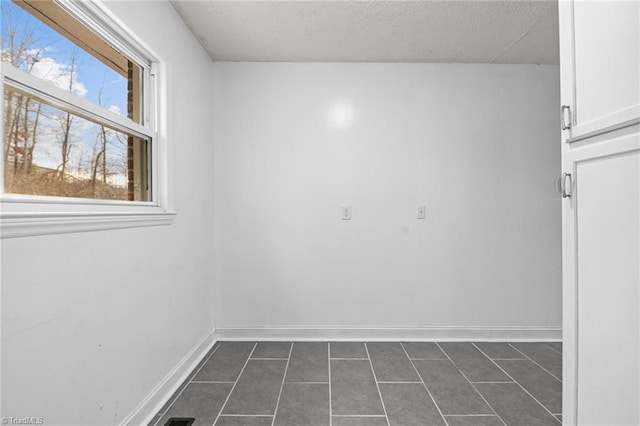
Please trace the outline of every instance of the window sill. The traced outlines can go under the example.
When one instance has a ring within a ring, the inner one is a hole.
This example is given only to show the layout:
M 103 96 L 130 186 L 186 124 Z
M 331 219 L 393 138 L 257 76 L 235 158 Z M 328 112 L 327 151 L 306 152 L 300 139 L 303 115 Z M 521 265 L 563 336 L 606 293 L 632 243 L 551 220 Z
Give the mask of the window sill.
M 45 235 L 96 231 L 167 225 L 172 224 L 176 214 L 165 210 L 158 205 L 147 203 L 123 204 L 125 203 L 96 202 L 92 200 L 73 200 L 57 199 L 60 203 L 42 200 L 46 197 L 27 197 L 9 196 L 5 194 L 2 198 L 0 217 L 0 239 Z
M 44 235 L 71 233 L 153 226 L 169 225 L 174 221 L 175 213 L 71 213 L 0 213 L 0 239 Z

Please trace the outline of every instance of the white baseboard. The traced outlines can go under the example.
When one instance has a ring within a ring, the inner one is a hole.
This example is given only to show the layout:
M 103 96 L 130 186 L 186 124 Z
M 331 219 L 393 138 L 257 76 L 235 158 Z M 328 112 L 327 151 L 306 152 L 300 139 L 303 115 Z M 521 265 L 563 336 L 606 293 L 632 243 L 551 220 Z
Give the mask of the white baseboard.
M 197 365 L 210 350 L 216 342 L 216 332 L 212 331 L 211 333 L 200 340 L 185 356 L 162 380 L 147 396 L 120 424 L 121 426 L 128 425 L 147 425 L 175 392 Z
M 308 341 L 312 340 L 349 341 L 562 341 L 562 327 L 482 327 L 466 326 L 410 327 L 388 327 L 384 326 L 374 327 L 346 326 L 218 326 L 216 330 L 216 340 L 242 340 L 263 341 L 286 340 Z

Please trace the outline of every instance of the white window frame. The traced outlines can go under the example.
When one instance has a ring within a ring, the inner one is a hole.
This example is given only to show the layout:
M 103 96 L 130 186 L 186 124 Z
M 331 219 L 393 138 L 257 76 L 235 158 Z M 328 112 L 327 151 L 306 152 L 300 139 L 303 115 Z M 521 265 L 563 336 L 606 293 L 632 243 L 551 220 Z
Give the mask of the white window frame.
M 143 119 L 141 124 L 103 108 L 89 101 L 5 63 L 0 63 L 0 90 L 4 94 L 5 84 L 33 94 L 55 107 L 61 108 L 81 117 L 107 124 L 117 130 L 150 140 L 150 172 L 152 201 L 146 202 L 58 197 L 0 193 L 0 238 L 5 238 L 161 225 L 171 224 L 175 215 L 169 207 L 169 195 L 167 190 L 166 137 L 161 126 L 164 108 L 161 103 L 164 84 L 162 71 L 163 65 L 149 49 L 136 40 L 128 29 L 99 2 L 88 2 L 80 0 L 53 0 L 61 7 L 139 66 L 143 74 Z M 0 164 L 0 189 L 4 188 L 4 160 Z M 0 124 L 3 120 L 4 108 L 0 108 Z M 4 147 L 4 135 L 0 133 L 0 142 Z

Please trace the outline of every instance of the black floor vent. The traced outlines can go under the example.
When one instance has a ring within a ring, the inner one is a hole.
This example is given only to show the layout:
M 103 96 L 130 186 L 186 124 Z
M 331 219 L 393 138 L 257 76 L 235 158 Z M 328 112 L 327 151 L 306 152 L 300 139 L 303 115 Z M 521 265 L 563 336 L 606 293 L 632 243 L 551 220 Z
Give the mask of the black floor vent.
M 196 418 L 170 418 L 165 424 L 165 426 L 190 426 L 194 423 L 195 419 Z

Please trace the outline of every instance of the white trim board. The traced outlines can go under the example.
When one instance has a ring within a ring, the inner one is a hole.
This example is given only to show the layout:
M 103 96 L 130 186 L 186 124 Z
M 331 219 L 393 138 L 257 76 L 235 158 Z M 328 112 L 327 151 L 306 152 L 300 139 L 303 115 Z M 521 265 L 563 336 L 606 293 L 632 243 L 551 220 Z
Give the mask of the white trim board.
M 212 349 L 216 342 L 214 330 L 208 335 L 201 339 L 178 363 L 142 401 L 120 424 L 121 426 L 130 425 L 147 425 L 156 415 L 173 394 L 177 391 L 180 386 L 188 377 L 191 372 L 196 368 L 198 364 L 207 354 Z
M 352 341 L 452 341 L 562 341 L 562 327 L 558 326 L 530 327 L 486 326 L 445 326 L 423 327 L 398 327 L 382 326 L 374 327 L 352 326 L 217 326 L 216 331 L 216 340 L 239 340 L 260 341 L 283 340 L 296 340 L 300 341 L 311 340 Z
M 94 213 L 90 212 L 76 213 L 69 212 L 39 213 L 14 213 L 0 213 L 0 239 L 23 237 L 106 230 L 153 226 L 170 225 L 175 217 L 175 213 L 159 212 L 142 212 L 138 213 L 124 212 Z

